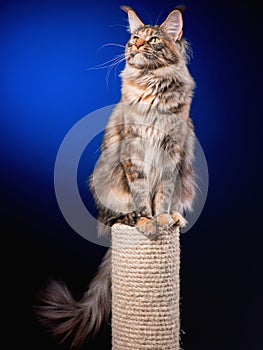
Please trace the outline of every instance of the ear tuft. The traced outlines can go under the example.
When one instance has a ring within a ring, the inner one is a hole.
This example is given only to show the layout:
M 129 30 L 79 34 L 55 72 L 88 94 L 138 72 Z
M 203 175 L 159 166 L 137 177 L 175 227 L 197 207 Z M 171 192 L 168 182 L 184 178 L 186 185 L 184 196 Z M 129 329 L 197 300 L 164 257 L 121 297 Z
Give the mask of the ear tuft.
M 182 15 L 186 10 L 186 5 L 182 4 L 179 5 L 178 5 L 173 9 L 176 10 L 177 10 L 181 12 Z
M 134 10 L 133 10 L 128 6 L 121 6 L 121 9 L 128 14 L 129 26 L 130 32 L 132 33 L 136 31 L 139 28 L 145 25 L 143 23 L 137 15 Z
M 129 6 L 123 5 L 120 7 L 121 9 L 122 10 L 128 14 L 129 11 L 133 11 L 132 10 Z
M 181 10 L 180 12 L 177 8 L 170 13 L 166 19 L 161 25 L 160 27 L 168 34 L 173 41 L 180 40 L 182 36 L 183 24 L 183 20 Z

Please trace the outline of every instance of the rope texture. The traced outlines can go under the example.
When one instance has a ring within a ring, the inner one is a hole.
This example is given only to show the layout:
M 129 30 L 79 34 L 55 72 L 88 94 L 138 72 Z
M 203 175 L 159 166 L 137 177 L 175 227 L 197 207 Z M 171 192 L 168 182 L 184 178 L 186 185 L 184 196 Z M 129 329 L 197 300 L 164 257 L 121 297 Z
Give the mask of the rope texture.
M 155 240 L 148 239 L 135 228 L 120 224 L 115 224 L 112 228 L 112 350 L 180 350 L 180 344 L 180 236 L 179 227 L 162 231 L 160 236 Z

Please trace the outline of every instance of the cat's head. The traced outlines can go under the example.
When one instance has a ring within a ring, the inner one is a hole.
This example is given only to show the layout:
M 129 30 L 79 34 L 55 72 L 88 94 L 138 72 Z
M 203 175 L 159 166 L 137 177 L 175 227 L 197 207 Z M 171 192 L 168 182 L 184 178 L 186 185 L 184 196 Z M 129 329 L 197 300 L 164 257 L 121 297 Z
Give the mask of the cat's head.
M 121 7 L 128 15 L 129 29 L 131 36 L 127 43 L 125 52 L 127 64 L 139 69 L 154 69 L 175 64 L 182 58 L 185 59 L 185 49 L 182 38 L 183 21 L 181 12 L 177 9 L 173 10 L 162 24 L 153 26 L 144 24 L 133 10 L 126 6 Z

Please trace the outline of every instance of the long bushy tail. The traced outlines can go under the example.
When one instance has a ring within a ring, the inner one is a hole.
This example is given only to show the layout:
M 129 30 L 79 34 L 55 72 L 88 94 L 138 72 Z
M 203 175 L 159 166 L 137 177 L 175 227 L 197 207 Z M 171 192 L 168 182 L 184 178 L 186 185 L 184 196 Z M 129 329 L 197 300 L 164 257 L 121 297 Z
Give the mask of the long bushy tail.
M 99 267 L 98 271 L 94 278 L 91 282 L 87 291 L 80 301 L 76 301 L 73 297 L 65 284 L 52 279 L 48 286 L 40 294 L 40 305 L 35 307 L 35 311 L 42 325 L 48 329 L 52 335 L 61 343 L 66 341 L 70 343 L 71 348 L 79 348 L 84 344 L 88 336 L 97 332 L 103 322 L 109 319 L 111 304 L 111 249 L 109 249 L 105 255 L 103 260 Z

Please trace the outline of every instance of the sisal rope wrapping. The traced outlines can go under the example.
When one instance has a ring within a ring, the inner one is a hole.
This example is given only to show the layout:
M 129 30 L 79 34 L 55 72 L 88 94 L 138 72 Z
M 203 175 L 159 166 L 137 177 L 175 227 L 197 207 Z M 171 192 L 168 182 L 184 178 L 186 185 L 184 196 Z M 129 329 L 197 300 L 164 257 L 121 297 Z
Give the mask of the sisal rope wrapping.
M 115 224 L 112 228 L 112 350 L 180 350 L 180 344 L 180 233 L 178 227 L 168 230 L 164 230 L 156 240 L 150 240 L 142 234 L 135 228 L 119 224 Z

